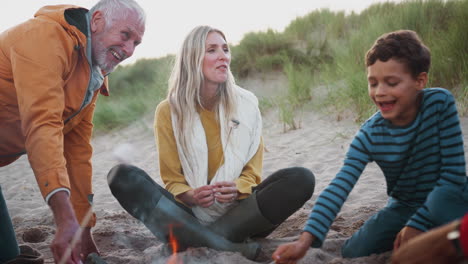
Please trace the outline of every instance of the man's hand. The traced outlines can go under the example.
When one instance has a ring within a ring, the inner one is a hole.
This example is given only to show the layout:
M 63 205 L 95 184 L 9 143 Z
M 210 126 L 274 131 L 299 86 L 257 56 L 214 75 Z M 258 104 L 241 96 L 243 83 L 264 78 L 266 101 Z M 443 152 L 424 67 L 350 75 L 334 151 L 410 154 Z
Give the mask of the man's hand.
M 75 234 L 80 228 L 73 210 L 67 193 L 63 191 L 59 191 L 52 196 L 49 201 L 50 206 L 54 215 L 55 222 L 57 227 L 55 236 L 53 242 L 52 240 L 51 249 L 55 262 L 59 264 L 67 250 L 71 245 L 71 242 Z M 81 252 L 81 237 L 78 237 L 78 240 L 71 252 L 71 256 L 66 256 L 66 264 L 75 264 L 82 263 L 80 256 Z
M 303 258 L 307 251 L 310 247 L 315 239 L 313 235 L 307 232 L 303 232 L 298 240 L 294 242 L 284 244 L 279 246 L 273 254 L 272 259 L 278 264 L 293 264 Z
M 396 250 L 401 246 L 408 242 L 411 239 L 423 233 L 423 231 L 413 228 L 414 227 L 405 226 L 397 235 L 397 236 L 394 242 L 394 250 Z
M 218 182 L 214 184 L 214 188 L 213 188 L 215 199 L 220 203 L 230 203 L 235 201 L 239 197 L 239 193 L 236 185 L 235 182 L 221 181 L 223 182 Z
M 450 241 L 446 239 L 447 234 L 455 228 L 457 222 L 453 222 L 420 235 L 409 241 L 400 247 L 398 250 L 394 251 L 392 258 L 392 264 L 420 264 L 431 263 L 435 264 L 452 263 L 457 263 L 456 251 Z
M 91 233 L 91 228 L 89 227 L 85 227 L 82 234 L 81 239 L 81 246 L 82 260 L 85 261 L 87 256 L 92 253 L 96 253 L 100 256 L 100 253 L 94 241 L 93 237 Z

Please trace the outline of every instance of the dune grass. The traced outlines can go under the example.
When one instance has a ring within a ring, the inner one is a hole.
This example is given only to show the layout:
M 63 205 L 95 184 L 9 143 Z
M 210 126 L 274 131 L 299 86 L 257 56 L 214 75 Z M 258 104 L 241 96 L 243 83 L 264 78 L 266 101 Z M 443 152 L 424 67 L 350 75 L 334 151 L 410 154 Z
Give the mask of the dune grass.
M 165 98 L 167 91 L 167 81 L 172 67 L 173 59 L 172 55 L 161 59 L 138 60 L 135 64 L 127 66 L 119 66 L 109 77 L 110 97 L 100 96 L 97 103 L 94 118 L 94 123 L 96 131 L 106 131 L 127 125 L 139 119 L 145 114 L 151 111 L 154 111 L 158 103 Z
M 356 114 L 356 120 L 361 121 L 367 118 L 376 110 L 369 99 L 367 93 L 366 70 L 364 64 L 364 55 L 378 37 L 385 33 L 400 29 L 410 29 L 416 31 L 431 50 L 432 62 L 428 87 L 443 87 L 449 89 L 456 95 L 460 113 L 466 114 L 468 82 L 467 76 L 468 68 L 468 0 L 455 0 L 449 1 L 435 0 L 423 1 L 417 0 L 398 3 L 376 3 L 358 14 L 354 13 L 334 12 L 326 9 L 312 12 L 307 15 L 296 19 L 282 32 L 268 31 L 268 38 L 281 40 L 281 51 L 261 39 L 266 33 L 251 33 L 247 36 L 251 39 L 259 39 L 259 42 L 250 42 L 248 46 L 241 42 L 235 50 L 233 61 L 243 61 L 246 50 L 250 50 L 249 61 L 256 61 L 276 50 L 276 55 L 281 54 L 281 64 L 267 65 L 258 65 L 251 63 L 247 68 L 244 63 L 241 69 L 233 63 L 233 71 L 239 76 L 244 76 L 250 72 L 259 72 L 270 69 L 281 70 L 290 78 L 290 85 L 284 89 L 295 90 L 294 82 L 296 74 L 291 73 L 290 64 L 294 64 L 294 71 L 304 66 L 308 67 L 311 78 L 309 88 L 316 86 L 328 87 L 328 100 L 316 102 L 311 98 L 313 103 L 325 104 L 337 111 L 351 111 Z M 277 104 L 286 107 L 279 112 L 295 111 L 295 108 L 285 104 Z M 282 116 L 295 116 L 292 112 L 290 115 L 282 114 Z M 266 59 L 260 59 L 265 63 Z
M 428 87 L 443 87 L 449 89 L 456 97 L 460 114 L 468 115 L 468 0 L 413 0 L 397 3 L 386 2 L 372 5 L 358 14 L 354 13 L 334 12 L 326 9 L 314 11 L 292 21 L 282 33 L 270 29 L 263 32 L 253 32 L 246 34 L 239 44 L 232 47 L 232 56 L 231 69 L 238 80 L 255 73 L 279 72 L 286 75 L 288 79 L 285 95 L 281 98 L 265 99 L 260 100 L 262 111 L 269 107 L 279 107 L 280 121 L 284 123 L 286 129 L 294 129 L 300 127 L 300 114 L 305 104 L 319 104 L 322 109 L 333 109 L 337 115 L 342 111 L 353 112 L 358 122 L 366 119 L 376 110 L 369 99 L 367 93 L 366 70 L 364 64 L 364 55 L 378 37 L 385 33 L 400 29 L 408 29 L 415 30 L 430 49 L 432 56 Z M 95 116 L 95 125 L 98 130 L 107 130 L 129 124 L 154 108 L 165 97 L 168 77 L 173 58 L 166 57 L 158 59 L 141 60 L 130 66 L 120 67 L 110 76 L 111 98 L 100 97 Z M 327 98 L 314 98 L 314 91 L 318 87 L 327 90 Z

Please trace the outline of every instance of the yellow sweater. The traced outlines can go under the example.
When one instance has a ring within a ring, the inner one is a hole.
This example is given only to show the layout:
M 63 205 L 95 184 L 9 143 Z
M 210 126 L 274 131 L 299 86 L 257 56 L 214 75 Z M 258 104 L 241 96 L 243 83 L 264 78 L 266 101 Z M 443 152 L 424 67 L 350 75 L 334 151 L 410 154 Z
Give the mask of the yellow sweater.
M 173 131 L 169 101 L 163 100 L 156 108 L 154 127 L 155 135 L 159 156 L 160 176 L 164 183 L 167 190 L 175 196 L 179 195 L 192 189 L 188 184 L 185 179 L 178 154 L 175 137 Z M 208 151 L 208 176 L 209 182 L 214 177 L 218 169 L 224 163 L 223 148 L 221 143 L 220 130 L 220 125 L 216 117 L 215 112 L 200 109 L 199 113 L 202 124 L 205 131 Z M 235 180 L 238 190 L 241 194 L 240 199 L 246 198 L 252 192 L 252 188 L 261 182 L 261 178 L 263 162 L 263 140 L 261 140 L 259 147 L 256 153 L 249 162 L 245 165 L 239 178 Z

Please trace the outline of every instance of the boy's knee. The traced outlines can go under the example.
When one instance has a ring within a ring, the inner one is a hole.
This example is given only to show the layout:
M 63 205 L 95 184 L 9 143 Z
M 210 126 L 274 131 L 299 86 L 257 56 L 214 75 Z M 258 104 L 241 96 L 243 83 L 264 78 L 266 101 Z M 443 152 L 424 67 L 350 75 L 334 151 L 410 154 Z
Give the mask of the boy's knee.
M 341 254 L 343 258 L 352 258 L 357 257 L 352 254 L 356 251 L 353 252 L 352 247 L 348 246 L 349 242 L 349 240 L 346 240 L 344 244 L 341 249 Z
M 341 249 L 341 253 L 343 258 L 356 258 L 361 257 L 368 256 L 374 253 L 376 253 L 374 249 L 375 248 L 370 248 L 363 245 L 362 241 L 357 246 L 352 239 L 348 239 L 344 244 Z
M 461 217 L 466 213 L 466 209 L 468 205 L 468 201 L 465 197 L 464 190 L 463 188 L 458 188 L 454 186 L 440 186 L 434 189 L 429 195 L 426 201 L 426 205 L 433 222 L 436 226 L 442 225 L 449 222 Z
M 341 253 L 343 258 L 355 258 L 363 256 L 366 256 L 359 253 L 362 253 L 353 246 L 348 245 L 349 240 L 347 240 L 341 249 Z

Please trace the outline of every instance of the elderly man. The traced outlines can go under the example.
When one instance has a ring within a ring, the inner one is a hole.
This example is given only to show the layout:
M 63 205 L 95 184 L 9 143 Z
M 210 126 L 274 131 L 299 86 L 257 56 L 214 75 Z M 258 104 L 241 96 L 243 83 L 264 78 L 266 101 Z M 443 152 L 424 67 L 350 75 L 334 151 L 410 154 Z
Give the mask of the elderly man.
M 145 28 L 145 15 L 143 9 L 133 0 L 100 0 L 91 10 L 69 5 L 47 6 L 40 9 L 34 18 L 0 33 L 0 166 L 7 166 L 23 154 L 27 155 L 43 197 L 52 210 L 57 228 L 51 247 L 55 261 L 67 258 L 67 263 L 78 263 L 89 254 L 98 251 L 91 235 L 91 228 L 95 223 L 95 217 L 91 209 L 93 195 L 92 190 L 92 170 L 91 163 L 92 149 L 90 142 L 92 131 L 92 118 L 98 93 L 108 95 L 107 76 L 119 63 L 133 54 L 135 48 L 141 41 Z M 3 196 L 0 188 L 0 263 L 10 261 L 20 254 Z M 86 227 L 69 256 L 64 256 L 82 221 Z

